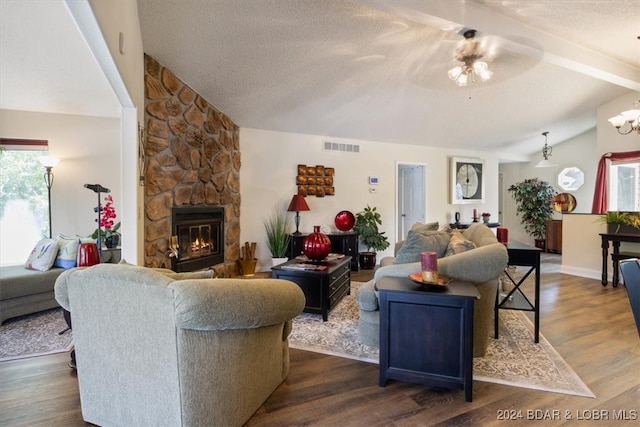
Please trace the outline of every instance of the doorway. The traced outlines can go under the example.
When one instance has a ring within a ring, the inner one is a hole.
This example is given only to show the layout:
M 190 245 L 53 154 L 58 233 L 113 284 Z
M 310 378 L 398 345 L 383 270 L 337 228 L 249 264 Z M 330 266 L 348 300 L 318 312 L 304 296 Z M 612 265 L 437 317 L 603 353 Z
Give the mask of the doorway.
M 396 241 L 400 241 L 405 239 L 413 224 L 417 222 L 424 223 L 426 216 L 426 165 L 419 163 L 399 163 L 397 165 L 397 179 L 396 222 Z

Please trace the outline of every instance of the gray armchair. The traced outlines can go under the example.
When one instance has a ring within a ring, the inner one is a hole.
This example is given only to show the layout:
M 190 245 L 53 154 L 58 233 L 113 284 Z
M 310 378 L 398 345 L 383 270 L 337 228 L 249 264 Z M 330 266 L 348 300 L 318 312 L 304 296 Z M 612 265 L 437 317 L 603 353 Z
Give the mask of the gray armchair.
M 508 254 L 505 246 L 499 242 L 491 230 L 484 225 L 477 223 L 462 232 L 465 238 L 473 242 L 477 248 L 438 259 L 438 273 L 449 278 L 472 282 L 476 285 L 480 293 L 480 298 L 474 303 L 474 358 L 485 354 L 493 324 L 494 309 L 499 277 L 507 265 L 508 261 Z M 393 264 L 393 258 L 381 260 L 381 266 L 374 274 L 374 279 L 361 286 L 357 291 L 356 300 L 359 307 L 359 338 L 365 345 L 379 346 L 379 309 L 377 292 L 373 289 L 375 282 L 384 276 L 405 277 L 421 271 L 420 261 L 401 264 Z
M 83 420 L 100 425 L 164 425 L 179 426 L 202 425 L 243 425 L 288 375 L 289 363 L 288 336 L 291 330 L 291 319 L 301 312 L 305 303 L 305 296 L 295 283 L 274 279 L 179 279 L 181 275 L 168 275 L 143 267 L 102 264 L 88 268 L 65 271 L 56 281 L 56 300 L 71 313 Z

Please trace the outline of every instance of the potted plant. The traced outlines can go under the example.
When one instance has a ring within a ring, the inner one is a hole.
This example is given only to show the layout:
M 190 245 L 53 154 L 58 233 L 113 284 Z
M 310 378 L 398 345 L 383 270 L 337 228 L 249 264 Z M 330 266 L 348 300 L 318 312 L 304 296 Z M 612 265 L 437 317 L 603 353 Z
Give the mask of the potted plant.
M 535 246 L 544 249 L 545 245 L 546 221 L 552 218 L 554 212 L 553 205 L 556 192 L 548 182 L 539 180 L 538 178 L 531 178 L 515 184 L 511 185 L 508 189 L 517 205 L 516 214 L 521 216 L 521 223 L 523 224 L 525 231 L 533 236 L 535 240 Z
M 387 237 L 384 232 L 380 232 L 378 227 L 382 222 L 380 213 L 376 211 L 376 207 L 367 207 L 355 215 L 356 221 L 353 231 L 358 234 L 360 239 L 367 248 L 367 252 L 359 252 L 359 261 L 361 269 L 371 269 L 375 267 L 376 263 L 376 252 L 388 248 L 390 244 Z
M 98 239 L 99 235 L 101 240 L 99 244 L 108 248 L 116 248 L 119 244 L 121 235 L 118 230 L 122 224 L 119 222 L 115 223 L 115 219 L 117 216 L 115 209 L 113 206 L 113 199 L 111 195 L 109 195 L 104 198 L 105 204 L 96 209 L 101 209 L 99 224 L 99 228 L 96 229 L 91 236 L 94 239 Z
M 621 233 L 626 234 L 640 234 L 640 216 L 634 213 L 619 211 L 609 211 L 601 217 L 601 220 L 607 224 L 607 233 L 612 234 L 617 234 Z
M 268 219 L 264 221 L 264 224 L 267 237 L 267 245 L 272 255 L 272 261 L 273 265 L 277 265 L 287 261 L 287 257 L 286 257 L 289 247 L 291 221 L 284 211 L 275 210 Z

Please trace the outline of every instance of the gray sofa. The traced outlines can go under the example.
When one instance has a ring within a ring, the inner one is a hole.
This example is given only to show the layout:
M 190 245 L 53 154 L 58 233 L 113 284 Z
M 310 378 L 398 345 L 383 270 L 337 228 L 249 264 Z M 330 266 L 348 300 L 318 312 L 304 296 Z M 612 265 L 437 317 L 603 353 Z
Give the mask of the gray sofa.
M 296 283 L 275 279 L 180 279 L 190 275 L 167 274 L 147 268 L 128 265 L 99 264 L 85 269 L 72 269 L 62 274 L 56 282 L 55 290 L 58 303 L 71 312 L 82 413 L 85 421 L 103 426 L 165 425 L 178 426 L 210 425 L 239 426 L 246 422 L 287 375 L 289 368 L 288 336 L 292 326 L 291 320 L 303 310 L 306 298 Z
M 498 287 L 498 278 L 508 264 L 508 254 L 505 246 L 499 242 L 491 230 L 486 226 L 479 223 L 472 225 L 462 232 L 464 238 L 473 242 L 477 248 L 463 252 L 439 258 L 437 267 L 439 274 L 449 278 L 473 282 L 477 287 L 480 293 L 480 299 L 476 300 L 474 307 L 474 358 L 485 354 L 493 321 L 495 300 Z M 377 293 L 374 289 L 375 282 L 383 277 L 406 277 L 411 274 L 421 272 L 420 261 L 401 264 L 393 264 L 393 257 L 381 259 L 381 266 L 374 274 L 374 279 L 361 286 L 357 292 L 356 299 L 359 310 L 359 336 L 362 343 L 372 346 L 379 346 L 379 309 Z
M 10 318 L 33 313 L 57 307 L 59 306 L 54 295 L 54 289 L 55 281 L 65 269 L 55 267 L 47 271 L 40 271 L 28 269 L 21 265 L 0 267 L 0 324 Z

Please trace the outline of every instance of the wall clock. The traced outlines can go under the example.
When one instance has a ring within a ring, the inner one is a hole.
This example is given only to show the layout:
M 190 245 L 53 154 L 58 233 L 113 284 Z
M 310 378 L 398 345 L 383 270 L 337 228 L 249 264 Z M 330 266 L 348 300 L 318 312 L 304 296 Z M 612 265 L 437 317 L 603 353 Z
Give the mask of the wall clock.
M 451 176 L 451 204 L 479 204 L 484 202 L 484 160 L 475 158 L 468 158 L 452 157 L 450 166 Z

